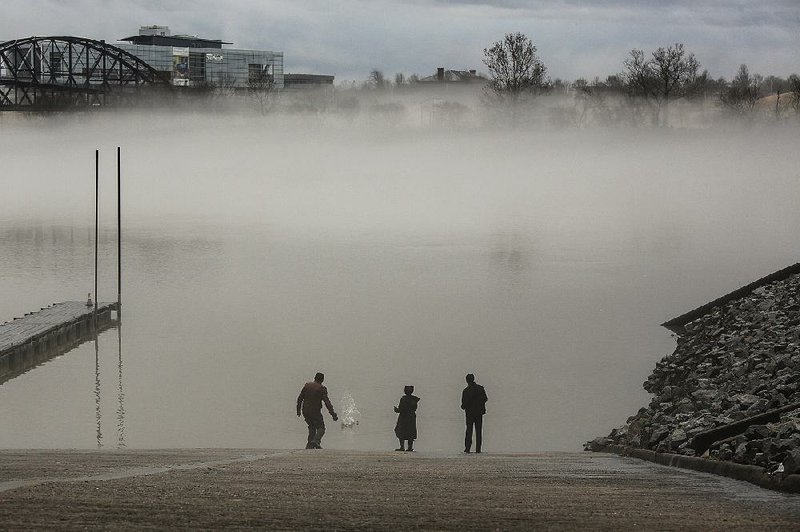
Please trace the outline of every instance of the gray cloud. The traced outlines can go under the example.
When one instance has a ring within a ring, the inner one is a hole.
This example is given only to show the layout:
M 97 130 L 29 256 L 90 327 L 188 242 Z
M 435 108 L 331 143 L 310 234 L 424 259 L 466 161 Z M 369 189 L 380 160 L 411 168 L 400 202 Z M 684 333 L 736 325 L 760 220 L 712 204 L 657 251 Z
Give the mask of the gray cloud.
M 694 23 L 700 20 L 706 25 L 723 27 L 772 25 L 786 27 L 796 27 L 800 20 L 800 3 L 796 0 L 768 0 L 757 2 L 749 0 L 733 0 L 722 3 L 717 0 L 566 0 L 544 2 L 517 0 L 405 0 L 411 4 L 433 6 L 455 7 L 462 6 L 478 6 L 493 9 L 518 11 L 528 15 L 542 16 L 553 19 L 568 19 L 572 20 L 599 17 L 603 19 L 615 19 L 620 21 L 642 19 L 653 21 L 665 16 L 671 19 L 681 18 L 687 23 Z
M 520 31 L 532 37 L 553 76 L 565 78 L 603 76 L 619 71 L 630 48 L 649 49 L 682 41 L 714 76 L 732 76 L 739 63 L 747 63 L 754 72 L 785 75 L 800 70 L 797 59 L 800 46 L 800 2 L 793 0 L 744 1 L 680 0 L 616 0 L 531 2 L 519 0 L 275 0 L 70 0 L 4 0 L 0 37 L 12 38 L 36 34 L 77 34 L 113 41 L 136 32 L 141 24 L 168 24 L 174 31 L 233 41 L 238 47 L 284 50 L 287 70 L 337 74 L 337 79 L 365 79 L 370 69 L 379 67 L 389 74 L 399 72 L 429 74 L 438 66 L 481 69 L 482 50 L 508 31 Z

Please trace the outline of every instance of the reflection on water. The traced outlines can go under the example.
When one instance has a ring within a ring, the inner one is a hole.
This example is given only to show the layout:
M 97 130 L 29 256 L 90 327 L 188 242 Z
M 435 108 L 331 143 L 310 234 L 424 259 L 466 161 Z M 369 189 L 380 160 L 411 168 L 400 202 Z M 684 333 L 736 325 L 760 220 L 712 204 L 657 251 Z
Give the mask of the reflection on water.
M 94 389 L 95 400 L 96 436 L 97 448 L 102 448 L 101 407 L 100 382 L 99 348 L 97 336 L 95 336 L 93 344 L 94 344 L 95 356 L 95 391 Z
M 92 345 L 94 355 L 94 387 L 93 391 L 95 411 L 95 440 L 98 448 L 103 447 L 102 434 L 101 386 L 99 337 L 105 332 L 112 329 L 121 330 L 121 321 L 117 320 L 100 321 L 97 325 L 87 328 L 73 329 L 72 334 L 60 336 L 61 342 L 41 343 L 35 348 L 30 348 L 11 356 L 3 357 L 0 367 L 0 385 L 9 383 L 18 384 L 35 375 L 34 369 L 42 369 L 58 360 L 58 362 L 68 361 L 71 352 L 80 351 L 82 346 Z M 124 447 L 124 412 L 122 380 L 122 355 L 120 349 L 118 362 L 119 394 L 118 424 L 119 438 L 118 447 Z
M 117 448 L 125 448 L 125 415 L 123 379 L 122 335 L 122 329 L 121 312 L 120 315 L 120 321 L 117 329 L 118 343 L 118 391 L 117 396 L 118 400 L 117 415 L 117 431 L 118 437 Z
M 531 255 L 534 249 L 531 243 L 520 233 L 497 233 L 492 236 L 491 243 L 491 248 L 489 255 L 493 264 L 500 270 L 506 272 L 521 272 L 532 267 L 532 259 Z
M 116 448 L 121 449 L 126 448 L 125 437 L 125 397 L 123 383 L 122 331 L 122 321 L 120 312 L 116 327 L 117 335 L 117 382 L 116 397 L 117 401 L 116 416 L 116 425 L 117 437 Z M 93 343 L 95 352 L 95 387 L 94 391 L 95 403 L 96 437 L 96 444 L 98 449 L 103 447 L 102 416 L 100 354 L 97 334 L 95 335 Z
M 640 386 L 658 359 L 675 348 L 673 339 L 657 324 L 796 260 L 800 155 L 792 135 L 718 136 L 708 132 L 612 132 L 593 138 L 587 133 L 537 135 L 466 132 L 451 137 L 287 130 L 248 123 L 212 125 L 220 132 L 212 147 L 200 128 L 120 128 L 128 136 L 129 159 L 124 242 L 125 334 L 105 335 L 0 386 L 0 447 L 110 447 L 116 422 L 116 447 L 303 447 L 307 429 L 292 411 L 299 388 L 321 370 L 332 398 L 344 397 L 356 430 L 328 427 L 326 448 L 394 449 L 395 400 L 407 383 L 423 398 L 418 413 L 419 450 L 458 450 L 464 433 L 460 397 L 466 373 L 474 373 L 490 397 L 484 422 L 484 446 L 491 451 L 567 450 L 621 422 L 649 399 Z M 93 161 L 93 146 L 84 162 L 75 157 L 88 137 L 103 142 L 105 130 L 90 125 L 80 134 L 57 135 L 51 146 L 35 133 L 2 136 L 4 201 L 0 232 L 0 320 L 60 301 L 84 297 L 93 282 L 93 185 L 46 171 L 53 161 L 27 155 L 70 153 L 58 167 L 71 176 L 82 176 Z M 116 293 L 114 221 L 105 220 L 100 232 L 100 297 Z M 42 166 L 34 171 L 22 167 L 34 160 Z M 11 179 L 24 170 L 30 181 Z
M 74 328 L 59 337 L 59 341 L 47 342 L 37 342 L 21 351 L 4 356 L 0 361 L 0 385 L 10 380 L 18 378 L 55 358 L 63 356 L 85 343 L 96 338 L 97 334 L 109 329 L 118 327 L 118 321 L 111 320 L 88 328 Z

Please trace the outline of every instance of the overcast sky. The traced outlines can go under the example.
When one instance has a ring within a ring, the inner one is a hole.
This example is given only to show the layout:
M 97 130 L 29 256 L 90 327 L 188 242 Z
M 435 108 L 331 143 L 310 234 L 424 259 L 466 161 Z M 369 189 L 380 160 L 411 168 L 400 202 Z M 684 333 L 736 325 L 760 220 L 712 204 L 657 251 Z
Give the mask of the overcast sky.
M 431 75 L 438 66 L 457 69 L 482 68 L 482 51 L 506 32 L 523 32 L 533 40 L 552 78 L 602 77 L 621 71 L 626 54 L 633 48 L 651 49 L 682 41 L 712 76 L 731 78 L 739 64 L 746 63 L 752 72 L 785 76 L 800 71 L 800 0 L 562 0 L 558 1 L 512 0 L 2 0 L 0 36 L 3 40 L 34 35 L 77 35 L 112 41 L 138 33 L 139 25 L 168 25 L 173 32 L 232 41 L 236 47 L 284 51 L 286 72 L 335 74 L 338 81 L 366 79 L 370 70 L 378 67 L 390 77 L 397 72 Z

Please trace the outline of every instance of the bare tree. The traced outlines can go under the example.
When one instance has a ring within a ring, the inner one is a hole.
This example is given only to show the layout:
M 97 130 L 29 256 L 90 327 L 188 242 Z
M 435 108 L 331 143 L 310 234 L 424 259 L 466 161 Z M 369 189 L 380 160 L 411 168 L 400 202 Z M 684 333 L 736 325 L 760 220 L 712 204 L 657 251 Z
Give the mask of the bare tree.
M 762 78 L 759 74 L 754 75 L 750 75 L 748 67 L 743 63 L 739 68 L 737 74 L 730 83 L 729 87 L 720 94 L 720 102 L 724 108 L 733 113 L 740 116 L 747 116 L 751 114 L 755 107 L 757 101 L 761 96 L 761 92 L 760 87 L 762 83 Z
M 717 81 L 712 78 L 707 70 L 703 70 L 703 72 L 696 76 L 691 86 L 687 88 L 687 96 L 699 99 L 704 100 L 713 94 L 718 90 L 717 85 Z
M 268 69 L 264 68 L 260 72 L 251 74 L 248 80 L 248 92 L 251 97 L 256 103 L 261 114 L 265 114 L 273 109 L 276 103 L 277 97 L 277 93 L 275 89 L 273 76 L 269 73 Z
M 683 44 L 678 43 L 667 48 L 660 47 L 653 54 L 652 64 L 657 83 L 656 88 L 658 93 L 666 100 L 676 96 L 685 96 L 691 93 L 700 65 L 693 54 L 686 54 Z
M 483 61 L 489 70 L 490 78 L 489 88 L 495 95 L 513 102 L 518 102 L 522 96 L 539 93 L 548 88 L 549 84 L 546 75 L 547 69 L 536 53 L 536 48 L 528 37 L 519 32 L 506 34 L 502 40 L 496 42 L 489 48 L 484 50 L 484 57 Z
M 184 94 L 193 101 L 192 105 L 197 105 L 196 99 L 201 99 L 206 100 L 205 108 L 217 112 L 226 111 L 237 95 L 236 82 L 235 78 L 222 75 L 211 81 L 207 80 L 194 82 L 192 85 L 181 91 Z
M 367 86 L 372 89 L 378 90 L 382 90 L 388 87 L 390 83 L 385 77 L 382 71 L 378 69 L 373 69 L 370 73 L 369 77 L 367 81 Z
M 780 94 L 789 91 L 789 85 L 787 80 L 775 75 L 769 75 L 764 77 L 760 89 L 763 94 Z
M 212 98 L 216 100 L 229 99 L 233 97 L 236 93 L 236 82 L 235 78 L 226 74 L 221 74 L 214 81 L 204 82 L 204 86 L 203 90 L 209 91 Z
M 609 112 L 605 97 L 601 89 L 599 80 L 596 78 L 591 85 L 585 78 L 579 78 L 572 83 L 571 86 L 575 108 L 574 120 L 577 127 L 584 127 L 591 119 L 601 124 L 607 120 Z
M 668 113 L 670 100 L 691 95 L 696 86 L 700 65 L 692 53 L 687 54 L 682 43 L 677 43 L 666 48 L 660 47 L 652 53 L 650 58 L 646 57 L 642 50 L 635 49 L 631 51 L 628 59 L 624 61 L 626 83 L 632 95 L 651 100 L 655 105 L 655 122 L 664 125 L 668 123 Z
M 628 57 L 624 62 L 624 73 L 625 81 L 630 92 L 636 95 L 646 96 L 653 96 L 655 93 L 655 77 L 652 71 L 651 63 L 645 56 L 644 52 L 639 49 L 632 49 Z
M 399 87 L 404 85 L 407 83 L 405 75 L 402 73 L 396 73 L 395 76 L 395 86 Z
M 800 77 L 796 74 L 791 74 L 788 79 L 788 87 L 792 97 L 792 106 L 794 110 L 798 113 L 800 113 Z

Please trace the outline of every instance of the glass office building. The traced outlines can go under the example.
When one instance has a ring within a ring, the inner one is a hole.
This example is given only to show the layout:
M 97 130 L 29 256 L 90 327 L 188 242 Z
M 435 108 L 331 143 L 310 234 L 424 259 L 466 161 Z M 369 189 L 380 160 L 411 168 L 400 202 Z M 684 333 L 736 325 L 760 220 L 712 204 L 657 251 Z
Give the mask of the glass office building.
M 168 26 L 143 26 L 137 35 L 123 39 L 115 45 L 148 63 L 153 68 L 165 74 L 174 86 L 212 86 L 239 89 L 269 85 L 279 89 L 284 87 L 283 52 L 238 49 L 222 47 L 233 43 L 216 40 L 205 39 L 187 35 L 171 35 Z

